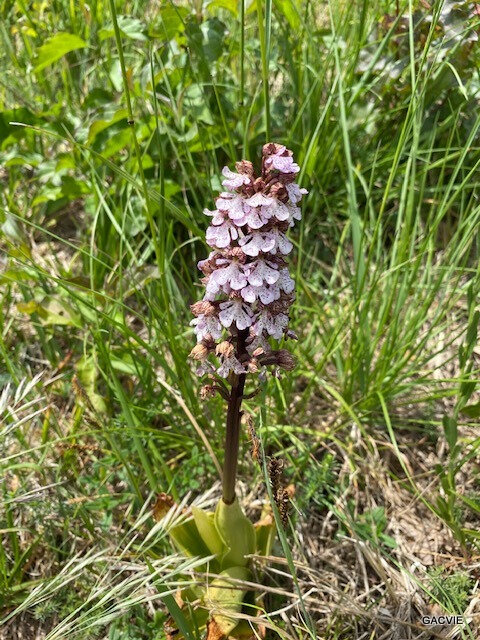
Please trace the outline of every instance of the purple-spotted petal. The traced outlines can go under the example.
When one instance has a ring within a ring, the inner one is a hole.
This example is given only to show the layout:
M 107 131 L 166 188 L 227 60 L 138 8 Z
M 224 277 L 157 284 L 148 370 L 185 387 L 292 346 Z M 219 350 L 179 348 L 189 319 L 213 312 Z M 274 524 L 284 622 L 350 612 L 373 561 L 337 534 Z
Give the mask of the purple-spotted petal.
M 258 299 L 264 304 L 268 304 L 280 298 L 280 290 L 276 283 L 269 286 L 265 285 L 259 286 L 254 286 L 250 285 L 241 290 L 241 294 L 246 302 L 253 303 Z
M 246 370 L 234 355 L 229 357 L 223 357 L 221 366 L 217 370 L 217 372 L 220 376 L 225 378 L 228 377 L 229 373 L 232 372 L 238 375 L 246 372 Z
M 259 259 L 249 265 L 247 277 L 249 284 L 256 286 L 260 286 L 264 284 L 273 284 L 279 279 L 279 271 L 271 266 L 263 260 Z
M 274 169 L 286 174 L 298 173 L 300 169 L 299 165 L 294 162 L 292 156 L 282 156 L 277 153 L 268 157 L 265 161 L 265 165 L 269 168 Z
M 288 294 L 292 293 L 295 288 L 295 283 L 289 274 L 288 269 L 284 268 L 279 271 L 279 277 L 277 281 L 278 286 L 286 293 Z
M 239 195 L 234 195 L 226 193 L 222 193 L 217 199 L 216 202 L 217 208 L 222 211 L 226 211 L 230 219 L 234 220 L 238 225 L 245 215 L 244 208 L 244 199 Z
M 260 252 L 267 253 L 273 250 L 277 242 L 275 235 L 270 232 L 266 232 L 262 233 L 257 231 L 245 236 L 239 240 L 239 245 L 241 246 L 244 253 L 249 256 L 254 257 L 258 256 Z
M 222 169 L 222 174 L 226 179 L 221 183 L 225 188 L 233 191 L 234 190 L 251 183 L 251 179 L 247 175 L 243 174 L 236 173 L 232 171 L 226 166 Z
M 208 316 L 202 314 L 191 321 L 190 325 L 194 327 L 198 342 L 204 339 L 207 335 L 211 335 L 215 339 L 220 339 L 222 332 L 222 327 L 216 315 Z
M 268 209 L 270 216 L 274 216 L 277 220 L 282 221 L 288 220 L 290 216 L 290 212 L 288 207 L 284 203 L 277 201 L 271 205 Z M 266 207 L 262 207 L 262 210 L 267 208 Z
M 212 279 L 220 287 L 227 284 L 232 290 L 238 290 L 247 285 L 247 280 L 243 269 L 243 265 L 233 259 L 227 266 L 218 269 L 210 275 L 208 285 Z
M 223 212 L 216 210 L 211 211 L 207 209 L 204 209 L 203 213 L 208 216 L 213 218 L 212 219 L 212 224 L 215 225 L 221 225 L 225 218 L 225 216 L 224 212 Z
M 294 183 L 286 184 L 286 189 L 290 200 L 293 204 L 297 204 L 301 200 L 302 196 L 308 194 L 308 191 L 304 188 L 300 188 L 298 184 Z
M 276 254 L 278 250 L 281 254 L 286 255 L 292 250 L 293 246 L 291 242 L 287 238 L 283 232 L 281 232 L 277 229 L 273 229 L 269 232 L 274 239 L 274 245 L 272 249 L 271 248 L 269 253 Z
M 220 248 L 224 248 L 230 245 L 232 241 L 238 239 L 238 233 L 237 229 L 230 220 L 226 220 L 221 224 L 217 226 L 209 226 L 206 232 L 206 241 L 208 245 Z
M 252 323 L 252 311 L 240 300 L 230 300 L 220 303 L 220 308 L 219 319 L 222 325 L 228 328 L 234 323 L 239 331 L 248 328 Z
M 252 207 L 245 215 L 245 221 L 248 226 L 252 229 L 258 229 L 265 225 L 268 221 L 271 216 L 272 215 L 268 213 L 269 209 L 268 207 Z
M 270 197 L 265 196 L 259 192 L 249 198 L 245 200 L 245 203 L 251 207 L 255 207 L 266 206 L 271 205 L 274 201 L 274 199 Z
M 258 314 L 256 321 L 251 328 L 252 335 L 261 335 L 264 331 L 274 338 L 277 339 L 281 339 L 288 324 L 288 316 L 282 313 L 274 314 L 269 311 L 267 307 Z

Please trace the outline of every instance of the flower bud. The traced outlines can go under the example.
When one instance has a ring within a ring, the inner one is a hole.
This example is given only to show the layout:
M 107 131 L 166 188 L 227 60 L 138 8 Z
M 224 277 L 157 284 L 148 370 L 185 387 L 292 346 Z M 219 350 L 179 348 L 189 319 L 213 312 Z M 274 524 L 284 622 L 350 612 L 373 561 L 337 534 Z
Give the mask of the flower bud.
M 276 352 L 276 365 L 286 370 L 293 370 L 297 363 L 295 358 L 287 349 L 281 349 Z
M 205 385 L 201 387 L 200 392 L 200 398 L 203 400 L 212 397 L 216 394 L 216 390 L 214 385 Z
M 189 357 L 195 360 L 203 360 L 207 357 L 208 353 L 208 349 L 206 345 L 201 342 L 200 342 L 193 348 L 189 354 Z
M 293 370 L 296 365 L 296 360 L 292 354 L 288 350 L 284 349 L 278 350 L 273 350 L 258 356 L 258 361 L 260 364 L 265 366 L 272 365 L 282 368 L 286 370 Z
M 220 356 L 224 356 L 228 358 L 232 356 L 234 352 L 234 348 L 232 344 L 228 341 L 224 341 L 220 343 L 219 343 L 216 348 L 216 354 Z
M 246 160 L 242 160 L 238 162 L 236 162 L 235 166 L 238 173 L 248 175 L 249 177 L 253 177 L 254 172 L 253 168 L 253 164 L 250 161 Z
M 276 154 L 283 149 L 289 153 L 285 153 L 284 155 L 288 155 L 288 154 L 292 155 L 292 153 L 286 149 L 283 146 L 277 143 L 267 143 L 262 147 L 262 152 L 263 156 L 268 156 Z
M 196 316 L 202 315 L 209 316 L 213 315 L 216 311 L 216 307 L 210 302 L 205 300 L 201 300 L 189 306 L 192 312 Z
M 228 257 L 234 258 L 238 260 L 243 264 L 246 260 L 246 256 L 241 247 L 234 247 L 230 249 L 228 253 Z

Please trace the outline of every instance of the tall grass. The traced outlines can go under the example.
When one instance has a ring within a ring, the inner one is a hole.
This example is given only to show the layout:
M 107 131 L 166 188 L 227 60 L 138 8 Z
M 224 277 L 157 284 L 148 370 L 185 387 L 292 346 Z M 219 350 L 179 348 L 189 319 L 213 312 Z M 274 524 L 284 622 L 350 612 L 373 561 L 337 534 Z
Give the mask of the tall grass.
M 50 399 L 46 413 L 9 411 L 5 418 L 3 472 L 5 549 L 0 554 L 1 586 L 10 606 L 22 603 L 39 583 L 27 568 L 41 548 L 49 557 L 44 578 L 53 580 L 70 561 L 79 536 L 87 536 L 90 545 L 108 547 L 108 518 L 115 530 L 128 531 L 151 492 L 166 491 L 181 499 L 187 490 L 204 491 L 218 476 L 224 419 L 221 401 L 199 404 L 198 381 L 185 361 L 192 343 L 188 305 L 198 298 L 196 262 L 205 256 L 203 208 L 210 206 L 222 166 L 245 157 L 257 162 L 261 145 L 269 138 L 292 147 L 303 169 L 299 180 L 310 191 L 295 241 L 297 295 L 293 323 L 299 335 L 297 374 L 269 382 L 263 437 L 268 450 L 283 448 L 298 480 L 318 470 L 309 453 L 330 437 L 348 440 L 348 427 L 356 425 L 368 443 L 371 429 L 383 428 L 396 447 L 395 429 L 443 433 L 438 407 L 454 407 L 467 382 L 474 394 L 479 373 L 473 357 L 459 366 L 459 347 L 473 321 L 479 287 L 478 129 L 477 52 L 470 46 L 479 22 L 466 7 L 436 0 L 430 10 L 416 3 L 345 3 L 278 2 L 142 5 L 142 3 L 58 3 L 31 9 L 23 2 L 2 8 L 2 77 L 0 81 L 2 182 L 1 382 L 15 385 L 43 370 L 49 373 L 33 385 Z M 50 38 L 63 33 L 77 34 L 86 43 L 37 70 Z M 336 420 L 331 434 L 316 429 L 311 410 L 320 400 Z M 455 519 L 455 502 L 445 511 L 429 501 L 431 507 L 463 540 L 473 542 Z M 54 524 L 36 533 L 37 514 L 46 508 Z M 251 484 L 258 480 L 247 456 L 241 472 Z M 459 460 L 474 457 L 478 443 L 465 442 Z M 47 500 L 28 491 L 48 483 Z

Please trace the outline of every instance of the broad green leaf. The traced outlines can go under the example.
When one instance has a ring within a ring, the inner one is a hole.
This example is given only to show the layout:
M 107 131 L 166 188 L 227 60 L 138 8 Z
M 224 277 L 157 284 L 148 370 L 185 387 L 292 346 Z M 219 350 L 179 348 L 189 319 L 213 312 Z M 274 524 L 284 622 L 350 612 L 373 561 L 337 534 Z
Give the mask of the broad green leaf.
M 172 4 L 164 7 L 159 11 L 159 16 L 149 27 L 149 36 L 153 38 L 158 38 L 169 41 L 184 30 L 184 21 L 188 15 L 188 9 L 184 7 L 177 7 Z
M 225 35 L 227 31 L 225 24 L 218 19 L 214 17 L 202 23 L 200 29 L 203 35 L 203 52 L 206 60 L 210 63 L 215 62 L 220 57 L 223 52 L 223 43 Z
M 22 229 L 16 218 L 8 213 L 7 213 L 4 221 L 0 228 L 1 232 L 7 237 L 7 239 L 17 244 L 25 244 L 25 237 Z
M 194 556 L 205 557 L 210 555 L 210 553 L 200 536 L 195 522 L 192 518 L 170 529 L 169 534 L 173 541 L 184 554 L 188 556 Z
M 39 310 L 39 305 L 35 300 L 31 300 L 27 302 L 19 302 L 16 306 L 18 311 L 26 314 L 31 315 Z
M 37 61 L 35 68 L 35 72 L 38 72 L 54 63 L 69 52 L 86 47 L 87 43 L 83 39 L 76 35 L 68 33 L 61 32 L 50 38 L 41 46 L 38 52 Z
M 279 13 L 283 14 L 292 29 L 298 29 L 300 26 L 300 17 L 298 5 L 296 0 L 274 0 L 275 7 Z
M 235 566 L 223 571 L 220 575 L 223 576 L 212 581 L 207 590 L 205 600 L 206 606 L 211 610 L 213 622 L 216 627 L 215 631 L 220 631 L 223 636 L 228 637 L 238 624 L 239 620 L 235 615 L 241 611 L 246 590 L 243 590 L 236 585 L 234 581 L 247 581 L 251 578 L 249 569 L 242 566 Z M 215 637 L 213 630 L 209 626 L 209 635 L 206 637 Z M 228 615 L 230 611 L 234 615 Z
M 96 120 L 91 124 L 88 135 L 88 144 L 92 144 L 95 140 L 98 134 L 108 128 L 114 124 L 118 122 L 124 121 L 126 127 L 127 125 L 128 112 L 124 108 L 117 110 L 113 113 L 111 118 L 107 119 L 102 119 Z
M 206 512 L 193 505 L 192 512 L 197 528 L 202 539 L 212 554 L 219 555 L 223 554 L 226 551 L 225 546 L 215 526 L 215 517 L 214 513 Z
M 10 283 L 14 282 L 21 283 L 30 281 L 32 279 L 32 275 L 25 269 L 17 268 L 13 267 L 4 271 L 0 276 L 0 283 Z M 17 303 L 17 309 L 21 303 Z
M 266 556 L 270 555 L 275 537 L 276 529 L 274 520 L 272 514 L 267 514 L 265 517 L 254 525 L 256 537 L 256 553 L 260 555 Z
M 78 328 L 82 328 L 83 326 L 78 315 L 71 306 L 63 299 L 59 297 L 48 297 L 38 304 L 36 310 L 38 313 L 44 326 L 52 325 L 71 326 Z
M 133 361 L 130 353 L 124 353 L 121 357 L 112 353 L 111 356 L 111 362 L 113 369 L 121 373 L 129 375 L 138 375 L 138 370 Z
M 480 403 L 474 403 L 476 404 L 468 405 L 462 408 L 460 412 L 465 415 L 472 418 L 476 418 L 480 417 Z
M 122 34 L 129 38 L 136 40 L 145 40 L 147 39 L 144 33 L 145 26 L 139 19 L 126 16 L 118 16 L 118 25 Z M 114 37 L 114 30 L 112 24 L 99 30 L 98 35 L 100 40 L 104 40 L 110 37 Z
M 249 519 L 245 516 L 236 498 L 232 504 L 227 505 L 221 498 L 215 512 L 215 524 L 217 529 L 225 544 L 229 549 L 222 560 L 222 566 L 227 568 L 230 566 L 245 566 L 248 562 L 248 558 L 244 557 L 255 552 L 255 533 L 253 525 Z

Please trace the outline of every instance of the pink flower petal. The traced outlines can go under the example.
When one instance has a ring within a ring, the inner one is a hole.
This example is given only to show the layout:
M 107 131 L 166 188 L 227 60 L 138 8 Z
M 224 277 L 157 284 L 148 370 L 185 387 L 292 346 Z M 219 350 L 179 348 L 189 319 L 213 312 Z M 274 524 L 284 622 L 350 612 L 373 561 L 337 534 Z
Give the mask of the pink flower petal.
M 268 205 L 272 204 L 274 201 L 274 199 L 270 197 L 265 196 L 259 192 L 244 201 L 246 204 L 252 207 L 256 207 Z
M 221 183 L 224 187 L 230 190 L 234 190 L 244 185 L 247 185 L 251 183 L 251 179 L 247 175 L 243 174 L 236 173 L 232 171 L 226 166 L 222 169 L 222 175 L 227 178 Z

